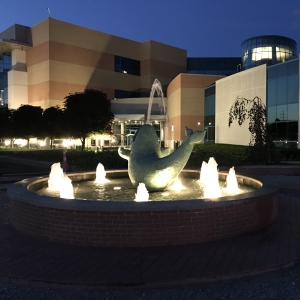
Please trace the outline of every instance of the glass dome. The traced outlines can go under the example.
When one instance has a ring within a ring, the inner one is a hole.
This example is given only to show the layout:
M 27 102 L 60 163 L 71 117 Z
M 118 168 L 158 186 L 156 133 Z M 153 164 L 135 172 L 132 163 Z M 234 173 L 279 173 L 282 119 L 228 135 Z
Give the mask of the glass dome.
M 259 36 L 250 38 L 244 41 L 241 46 L 242 48 L 242 68 L 243 70 L 247 69 L 264 64 L 267 64 L 268 66 L 276 64 L 297 57 L 297 43 L 293 39 L 281 36 L 271 35 L 265 36 Z

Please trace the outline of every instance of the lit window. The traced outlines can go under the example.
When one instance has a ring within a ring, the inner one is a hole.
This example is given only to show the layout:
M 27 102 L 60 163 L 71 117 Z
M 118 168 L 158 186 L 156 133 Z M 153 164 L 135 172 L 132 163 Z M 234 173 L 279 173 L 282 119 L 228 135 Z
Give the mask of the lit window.
M 283 62 L 287 59 L 292 56 L 292 54 L 291 50 L 290 50 L 286 48 L 280 47 L 276 47 L 276 57 L 277 61 L 281 61 Z
M 259 47 L 257 48 L 253 48 L 252 53 L 252 60 L 254 61 L 258 61 L 264 59 L 272 59 L 272 47 Z

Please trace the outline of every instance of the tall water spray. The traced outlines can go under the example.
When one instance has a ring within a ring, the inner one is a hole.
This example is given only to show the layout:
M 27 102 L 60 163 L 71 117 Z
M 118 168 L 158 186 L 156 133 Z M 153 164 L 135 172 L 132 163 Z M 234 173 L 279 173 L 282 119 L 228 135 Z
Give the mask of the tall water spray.
M 157 96 L 161 97 L 161 101 L 163 106 L 163 115 L 166 116 L 166 108 L 164 99 L 164 95 L 162 89 L 161 83 L 156 79 L 155 79 L 152 85 L 150 94 L 148 107 L 146 124 L 149 124 L 150 122 L 150 118 L 153 101 L 153 99 L 156 92 Z

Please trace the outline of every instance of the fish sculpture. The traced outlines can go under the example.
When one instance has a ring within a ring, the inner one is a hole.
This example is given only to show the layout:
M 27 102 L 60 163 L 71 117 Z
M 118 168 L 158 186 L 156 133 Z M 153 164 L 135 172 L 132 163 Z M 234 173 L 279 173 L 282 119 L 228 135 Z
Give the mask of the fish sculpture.
M 131 181 L 134 187 L 138 187 L 139 183 L 144 183 L 149 192 L 162 191 L 177 177 L 187 163 L 195 143 L 201 142 L 205 138 L 206 131 L 194 131 L 186 127 L 186 136 L 182 143 L 175 151 L 170 154 L 168 149 L 162 149 L 159 144 L 157 135 L 155 130 L 150 124 L 143 124 L 136 133 L 130 151 L 121 147 L 118 150 L 119 155 L 123 158 L 128 160 L 128 173 Z

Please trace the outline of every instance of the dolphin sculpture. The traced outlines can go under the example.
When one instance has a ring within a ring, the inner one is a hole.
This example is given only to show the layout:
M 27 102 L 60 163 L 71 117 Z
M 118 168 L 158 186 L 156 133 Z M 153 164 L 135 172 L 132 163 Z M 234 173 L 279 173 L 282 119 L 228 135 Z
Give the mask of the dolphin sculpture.
M 186 164 L 193 149 L 194 143 L 200 142 L 205 138 L 206 131 L 194 131 L 186 127 L 186 136 L 183 142 L 173 153 L 169 154 L 168 150 L 160 148 L 157 135 L 154 128 L 148 124 L 143 124 L 135 134 L 131 150 L 127 150 L 121 147 L 118 150 L 119 155 L 123 158 L 128 160 L 128 171 L 130 179 L 134 187 L 138 187 L 139 183 L 144 183 L 149 192 L 160 191 L 164 190 L 179 174 Z

